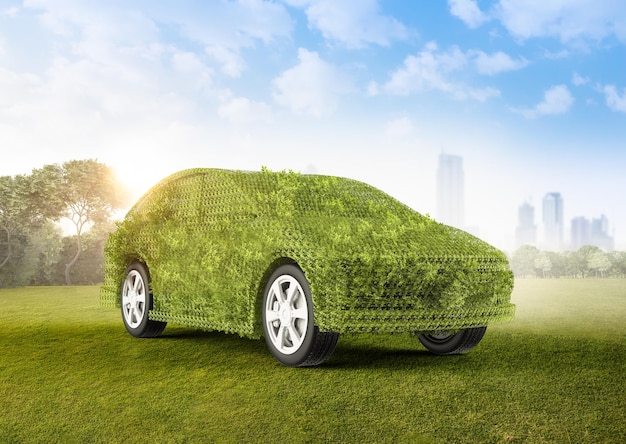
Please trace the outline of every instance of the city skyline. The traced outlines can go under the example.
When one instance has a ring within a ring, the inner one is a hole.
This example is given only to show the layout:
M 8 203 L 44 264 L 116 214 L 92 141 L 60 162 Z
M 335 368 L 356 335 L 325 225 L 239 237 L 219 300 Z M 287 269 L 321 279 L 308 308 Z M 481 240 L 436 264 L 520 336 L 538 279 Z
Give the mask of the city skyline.
M 526 200 L 518 207 L 517 224 L 512 230 L 515 234 L 515 248 L 502 248 L 510 252 L 525 245 L 530 245 L 555 252 L 574 250 L 586 245 L 596 246 L 606 251 L 613 251 L 615 247 L 614 232 L 610 231 L 609 220 L 605 214 L 589 219 L 585 216 L 572 217 L 568 228 L 564 215 L 565 201 L 560 192 L 552 191 L 545 194 L 542 200 L 541 231 L 536 223 L 534 206 Z M 474 233 L 480 237 L 480 226 L 467 226 L 465 219 L 465 173 L 463 167 L 463 157 L 455 154 L 441 153 L 438 158 L 436 173 L 436 184 L 437 208 L 436 219 L 440 222 Z
M 551 192 L 544 195 L 542 219 L 544 223 L 544 235 L 541 239 L 537 236 L 538 232 L 534 216 L 534 208 L 527 200 L 518 208 L 518 224 L 516 230 L 516 248 L 526 245 L 538 246 L 551 251 L 575 251 L 584 246 L 596 246 L 608 252 L 615 250 L 614 234 L 611 230 L 609 220 L 605 214 L 589 219 L 585 216 L 578 216 L 571 218 L 569 232 L 566 233 L 565 219 L 563 217 L 564 200 L 558 192 Z

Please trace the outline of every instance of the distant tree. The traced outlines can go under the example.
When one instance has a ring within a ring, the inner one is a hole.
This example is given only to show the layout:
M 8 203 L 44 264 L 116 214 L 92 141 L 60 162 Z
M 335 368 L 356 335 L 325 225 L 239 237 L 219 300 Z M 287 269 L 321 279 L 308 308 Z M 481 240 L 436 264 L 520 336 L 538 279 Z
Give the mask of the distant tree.
M 573 261 L 573 267 L 577 274 L 580 273 L 584 279 L 586 277 L 590 274 L 591 270 L 589 266 L 589 260 L 592 255 L 597 252 L 602 252 L 599 247 L 589 245 L 585 245 L 578 249 L 572 257 Z
M 80 260 L 75 265 L 72 270 L 72 283 L 75 285 L 93 285 L 103 282 L 104 274 L 104 246 L 109 234 L 116 229 L 115 222 L 108 222 L 95 225 L 82 235 Z M 75 255 L 76 235 L 63 237 L 63 247 L 60 253 L 61 256 L 56 268 L 56 280 L 64 281 L 65 268 L 64 264 L 68 263 Z
M 541 277 L 545 278 L 547 273 L 552 269 L 552 263 L 546 252 L 540 252 L 538 256 L 535 259 L 534 263 L 534 267 L 541 272 Z
M 595 251 L 589 255 L 588 262 L 588 266 L 590 270 L 594 270 L 596 272 L 596 276 L 599 274 L 602 279 L 605 274 L 611 267 L 611 261 L 605 253 L 601 251 Z
M 71 274 L 72 269 L 83 252 L 82 241 L 82 236 L 86 228 L 94 224 L 103 223 L 108 221 L 112 212 L 124 205 L 125 201 L 123 192 L 113 172 L 109 167 L 94 160 L 73 160 L 60 165 L 47 165 L 42 170 L 33 170 L 33 175 L 39 178 L 36 182 L 42 196 L 41 190 L 47 191 L 49 198 L 48 205 L 51 213 L 58 209 L 58 214 L 67 217 L 73 224 L 75 228 L 75 245 L 74 254 L 65 265 L 65 285 L 72 285 Z
M 536 272 L 535 261 L 540 253 L 540 252 L 536 247 L 529 245 L 524 245 L 514 252 L 511 258 L 511 268 L 516 276 L 535 276 Z
M 63 240 L 61 227 L 48 219 L 37 228 L 29 231 L 29 243 L 26 249 L 26 257 L 29 258 L 29 268 L 31 272 L 28 283 L 30 285 L 60 285 L 63 281 L 55 280 L 55 268 L 60 258 L 60 254 Z
M 545 254 L 550 262 L 551 266 L 549 271 L 551 277 L 558 278 L 563 277 L 569 275 L 568 264 L 568 258 L 566 253 L 559 253 L 551 251 L 547 251 Z
M 608 255 L 612 265 L 611 266 L 612 273 L 614 276 L 623 278 L 626 277 L 626 252 L 620 251 L 615 251 Z
M 7 265 L 14 253 L 14 237 L 26 227 L 32 227 L 40 218 L 41 212 L 37 210 L 35 205 L 30 198 L 30 181 L 28 176 L 2 176 L 0 179 L 0 230 L 4 232 L 5 242 L 5 252 L 0 258 L 0 269 Z
M 17 188 L 14 178 L 9 176 L 2 176 L 0 179 L 0 229 L 3 230 L 6 237 L 6 252 L 3 259 L 0 256 L 0 268 L 4 267 L 11 258 L 13 252 L 12 247 L 13 238 L 20 224 L 21 203 L 17 197 Z

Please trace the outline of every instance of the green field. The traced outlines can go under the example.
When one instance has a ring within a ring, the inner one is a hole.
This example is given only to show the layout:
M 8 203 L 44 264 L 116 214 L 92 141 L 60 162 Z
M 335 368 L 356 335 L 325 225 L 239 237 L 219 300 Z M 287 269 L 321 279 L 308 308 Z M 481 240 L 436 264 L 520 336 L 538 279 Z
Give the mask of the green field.
M 0 443 L 53 442 L 334 442 L 544 443 L 626 443 L 626 280 L 519 280 L 513 296 L 518 308 L 515 322 L 490 327 L 482 343 L 466 356 L 438 357 L 427 353 L 415 338 L 408 336 L 343 336 L 332 358 L 320 368 L 298 369 L 283 367 L 266 351 L 264 342 L 170 326 L 159 339 L 135 339 L 125 332 L 118 310 L 100 308 L 97 287 L 39 287 L 0 290 Z

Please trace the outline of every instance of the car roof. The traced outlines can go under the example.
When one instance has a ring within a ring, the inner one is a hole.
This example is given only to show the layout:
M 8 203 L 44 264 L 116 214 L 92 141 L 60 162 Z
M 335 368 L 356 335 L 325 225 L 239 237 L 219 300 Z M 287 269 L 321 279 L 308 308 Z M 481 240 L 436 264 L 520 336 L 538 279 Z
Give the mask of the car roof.
M 291 171 L 273 172 L 265 168 L 260 171 L 247 171 L 204 168 L 195 168 L 181 171 L 163 179 L 148 191 L 135 205 L 131 211 L 140 211 L 162 196 L 168 196 L 182 205 L 195 202 L 210 207 L 219 215 L 252 213 L 259 215 L 309 214 L 354 217 L 386 217 L 390 214 L 397 216 L 414 216 L 419 214 L 382 191 L 362 182 L 336 176 L 302 174 Z

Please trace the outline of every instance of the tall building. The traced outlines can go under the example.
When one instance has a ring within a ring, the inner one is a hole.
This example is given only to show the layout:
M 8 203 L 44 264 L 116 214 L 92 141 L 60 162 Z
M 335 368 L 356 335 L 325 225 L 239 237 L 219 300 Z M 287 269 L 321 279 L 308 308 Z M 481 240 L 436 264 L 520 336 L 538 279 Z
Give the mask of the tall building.
M 460 228 L 464 228 L 465 223 L 464 218 L 464 181 L 463 160 L 461 156 L 440 154 L 437 172 L 437 218 L 440 222 Z
M 591 244 L 597 246 L 602 249 L 609 252 L 614 250 L 614 238 L 610 235 L 609 230 L 609 225 L 608 218 L 603 214 L 598 218 L 594 218 L 591 223 Z
M 587 218 L 583 217 L 578 217 L 571 220 L 571 247 L 573 251 L 577 250 L 581 247 L 587 245 L 591 245 L 591 223 Z
M 516 239 L 517 247 L 520 247 L 524 245 L 536 245 L 537 239 L 537 228 L 535 224 L 534 207 L 529 202 L 525 202 L 518 208 L 518 225 L 516 231 Z
M 563 200 L 560 193 L 552 192 L 554 193 L 548 193 L 543 199 L 543 211 L 542 218 L 544 226 L 544 241 L 546 249 L 554 251 L 560 251 L 563 247 L 564 222 L 563 219 Z
M 571 246 L 574 251 L 585 245 L 596 246 L 608 252 L 613 251 L 614 247 L 614 239 L 609 233 L 609 224 L 608 219 L 605 215 L 601 215 L 600 218 L 595 218 L 591 220 L 584 217 L 578 217 L 572 220 L 571 227 Z

